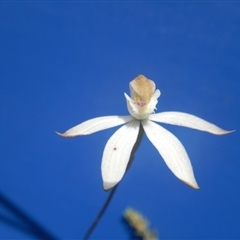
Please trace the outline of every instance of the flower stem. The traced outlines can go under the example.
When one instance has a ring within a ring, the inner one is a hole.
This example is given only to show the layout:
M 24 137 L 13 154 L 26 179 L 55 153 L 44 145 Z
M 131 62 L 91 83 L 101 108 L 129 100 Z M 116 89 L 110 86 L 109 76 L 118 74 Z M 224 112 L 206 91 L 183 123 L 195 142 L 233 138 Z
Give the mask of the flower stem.
M 91 225 L 90 226 L 83 238 L 85 240 L 89 239 L 90 235 L 91 235 L 98 223 L 105 212 L 112 199 L 117 188 L 119 184 L 117 185 L 111 189 L 111 191 L 108 196 L 104 204 L 100 210 L 98 214 Z M 131 153 L 128 165 L 126 171 L 129 169 L 134 159 L 134 157 L 135 153 L 139 146 L 141 142 L 143 135 L 144 131 L 142 126 L 140 123 L 140 126 L 138 136 Z
M 83 238 L 85 240 L 89 239 L 90 236 L 93 231 L 97 225 L 102 216 L 106 210 L 116 190 L 118 185 L 117 185 L 112 189 L 111 190 L 111 191 L 107 199 L 102 207 L 100 211 L 91 225 Z
M 135 155 L 136 152 L 142 140 L 143 134 L 144 134 L 144 130 L 142 126 L 142 124 L 140 124 L 140 126 L 138 136 L 136 141 L 133 147 L 130 157 L 129 162 L 127 167 L 127 171 L 129 169 L 134 159 Z

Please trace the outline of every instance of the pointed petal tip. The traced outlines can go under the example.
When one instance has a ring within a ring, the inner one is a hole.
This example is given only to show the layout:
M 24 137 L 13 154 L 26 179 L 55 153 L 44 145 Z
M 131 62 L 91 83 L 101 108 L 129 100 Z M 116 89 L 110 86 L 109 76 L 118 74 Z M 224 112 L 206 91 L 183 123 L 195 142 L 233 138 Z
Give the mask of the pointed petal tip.
M 103 187 L 105 191 L 111 190 L 112 188 L 116 186 L 117 183 L 115 182 L 103 182 Z
M 226 135 L 234 132 L 237 130 L 226 130 L 219 127 L 217 127 L 213 132 L 210 128 L 208 132 L 207 130 L 206 132 L 211 133 L 215 135 L 221 136 L 222 135 Z
M 218 128 L 220 129 L 216 129 L 218 130 L 214 132 L 209 132 L 215 135 L 224 135 L 232 133 L 236 131 L 237 130 L 230 130 L 230 131 L 222 129 L 223 128 Z
M 201 188 L 197 185 L 189 185 L 190 187 L 196 190 L 199 190 Z
M 55 132 L 56 134 L 60 136 L 61 136 L 65 135 L 56 131 Z
M 235 132 L 237 130 L 229 130 L 231 131 L 224 130 L 223 136 L 225 134 L 229 134 Z
M 184 181 L 183 182 L 189 186 L 194 189 L 199 190 L 200 188 L 197 183 L 197 182 L 192 183 Z
M 69 138 L 74 137 L 76 136 L 73 136 L 66 133 L 68 132 L 62 133 L 58 133 L 60 132 L 55 131 L 56 134 L 62 137 Z

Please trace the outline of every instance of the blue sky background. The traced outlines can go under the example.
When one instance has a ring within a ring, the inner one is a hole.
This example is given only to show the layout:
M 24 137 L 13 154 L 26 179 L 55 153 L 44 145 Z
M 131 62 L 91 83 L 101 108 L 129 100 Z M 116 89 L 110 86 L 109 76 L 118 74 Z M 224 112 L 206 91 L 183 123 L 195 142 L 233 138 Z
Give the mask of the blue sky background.
M 5 206 L 11 202 L 58 239 L 81 239 L 108 195 L 103 189 L 100 169 L 102 153 L 107 140 L 117 128 L 107 130 L 83 137 L 68 139 L 61 138 L 55 134 L 55 130 L 62 132 L 81 122 L 94 117 L 109 115 L 128 115 L 123 92 L 129 93 L 129 82 L 140 73 L 155 81 L 162 94 L 158 104 L 158 111 L 181 111 L 191 113 L 210 121 L 227 130 L 237 129 L 235 133 L 224 136 L 217 136 L 181 127 L 164 125 L 180 139 L 190 156 L 197 180 L 201 188 L 197 192 L 181 182 L 172 174 L 150 142 L 144 137 L 131 168 L 124 177 L 106 213 L 93 234 L 91 239 L 129 239 L 131 235 L 122 221 L 122 214 L 126 207 L 131 206 L 142 212 L 149 220 L 154 228 L 158 230 L 161 239 L 240 239 L 240 220 L 239 189 L 240 183 L 239 140 L 240 118 L 239 98 L 240 92 L 240 2 L 59 2 L 9 1 L 0 3 L 0 149 L 0 239 L 38 239 L 27 231 L 21 230 L 15 225 L 28 225 Z

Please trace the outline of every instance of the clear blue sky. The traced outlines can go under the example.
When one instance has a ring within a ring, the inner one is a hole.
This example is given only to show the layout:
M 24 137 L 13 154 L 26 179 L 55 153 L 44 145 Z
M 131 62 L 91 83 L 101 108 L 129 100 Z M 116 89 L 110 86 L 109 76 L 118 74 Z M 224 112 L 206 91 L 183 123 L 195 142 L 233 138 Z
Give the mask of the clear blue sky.
M 55 134 L 55 130 L 62 132 L 81 122 L 94 117 L 109 115 L 128 115 L 124 93 L 129 93 L 129 82 L 139 74 L 143 74 L 155 81 L 162 94 L 158 104 L 158 111 L 182 111 L 197 115 L 227 130 L 237 129 L 233 134 L 220 137 L 194 130 L 173 126 L 163 125 L 180 139 L 189 154 L 200 189 L 195 191 L 181 182 L 172 174 L 150 142 L 144 137 L 131 168 L 124 177 L 106 213 L 93 234 L 91 239 L 129 239 L 130 235 L 122 220 L 122 213 L 126 207 L 131 206 L 142 212 L 158 231 L 161 239 L 221 239 L 240 239 L 240 194 L 239 190 L 240 182 L 239 142 L 240 116 L 239 98 L 240 92 L 240 2 L 97 2 L 40 2 L 28 1 L 22 2 L 0 1 L 0 8 L 0 198 L 0 239 L 37 239 L 18 226 L 28 225 L 7 208 L 7 203 L 12 203 L 58 239 L 81 239 L 109 193 L 103 191 L 100 167 L 103 150 L 108 139 L 117 128 L 107 130 L 83 137 L 68 139 L 61 138 Z

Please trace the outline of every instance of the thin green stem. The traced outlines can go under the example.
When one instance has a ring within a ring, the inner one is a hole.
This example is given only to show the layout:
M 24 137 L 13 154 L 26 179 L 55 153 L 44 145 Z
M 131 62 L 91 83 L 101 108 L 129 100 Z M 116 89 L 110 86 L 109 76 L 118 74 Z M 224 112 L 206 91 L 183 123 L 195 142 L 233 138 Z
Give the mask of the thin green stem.
M 83 238 L 85 240 L 89 239 L 90 236 L 96 227 L 98 223 L 102 217 L 110 203 L 114 195 L 119 184 L 112 188 L 106 200 L 96 217 L 93 222 L 90 226 Z M 141 142 L 144 132 L 142 125 L 140 123 L 140 126 L 138 136 L 131 153 L 129 161 L 127 168 L 127 170 L 129 169 L 134 159 L 134 157 L 135 153 L 139 146 Z

